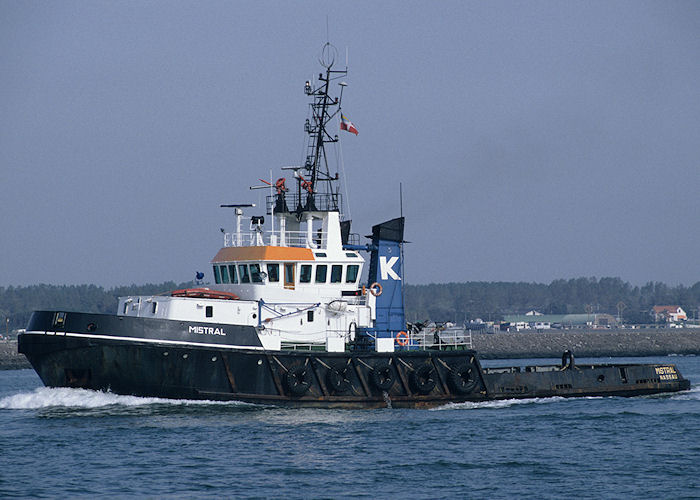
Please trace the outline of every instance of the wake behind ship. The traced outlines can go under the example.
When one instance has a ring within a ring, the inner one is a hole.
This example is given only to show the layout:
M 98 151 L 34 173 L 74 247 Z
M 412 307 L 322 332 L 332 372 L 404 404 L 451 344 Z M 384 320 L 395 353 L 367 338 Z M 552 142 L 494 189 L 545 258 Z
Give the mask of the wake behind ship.
M 250 204 L 221 205 L 234 211 L 234 228 L 224 234 L 224 245 L 211 260 L 213 283 L 158 295 L 120 297 L 117 313 L 109 315 L 64 311 L 36 311 L 32 316 L 25 332 L 19 336 L 19 351 L 25 354 L 45 385 L 53 387 L 79 387 L 130 395 L 172 398 L 230 400 L 300 406 L 361 408 L 384 407 L 429 407 L 454 402 L 558 396 L 629 396 L 686 390 L 690 384 L 673 365 L 629 364 L 579 365 L 570 351 L 563 353 L 561 365 L 483 368 L 471 344 L 471 333 L 463 328 L 443 328 L 406 322 L 403 299 L 403 273 L 404 217 L 399 217 L 374 225 L 366 243 L 351 231 L 351 221 L 344 218 L 338 173 L 331 170 L 326 149 L 339 141 L 338 135 L 329 133 L 330 124 L 340 122 L 340 129 L 357 134 L 357 129 L 340 110 L 347 69 L 335 69 L 336 50 L 328 43 L 322 48 L 319 81 L 306 81 L 303 92 L 310 98 L 310 117 L 303 126 L 308 139 L 304 165 L 282 167 L 287 176 L 251 188 L 269 190 L 263 214 L 246 215 L 257 207 Z M 333 98 L 331 84 L 338 83 L 340 95 Z

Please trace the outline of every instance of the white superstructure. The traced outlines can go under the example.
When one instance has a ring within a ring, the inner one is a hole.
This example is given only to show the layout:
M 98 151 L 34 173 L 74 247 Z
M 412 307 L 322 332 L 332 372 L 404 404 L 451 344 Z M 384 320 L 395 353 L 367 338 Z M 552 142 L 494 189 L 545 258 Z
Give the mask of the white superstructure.
M 194 297 L 165 295 L 120 297 L 118 314 L 122 315 L 186 321 L 253 326 L 257 328 L 263 346 L 269 349 L 279 349 L 283 344 L 326 345 L 340 349 L 349 341 L 358 327 L 371 327 L 374 316 L 374 295 L 359 284 L 365 262 L 358 252 L 343 250 L 338 211 L 305 212 L 305 220 L 298 223 L 296 214 L 287 212 L 273 215 L 276 229 L 265 232 L 257 217 L 244 217 L 242 209 L 236 208 L 236 233 L 224 233 L 224 245 L 212 260 L 212 268 L 215 284 L 206 287 L 213 292 L 218 291 L 238 296 L 237 300 L 207 297 L 207 293 L 193 293 Z M 250 224 L 250 230 L 244 233 L 239 228 L 244 221 Z M 334 340 L 329 339 L 343 339 L 342 344 Z

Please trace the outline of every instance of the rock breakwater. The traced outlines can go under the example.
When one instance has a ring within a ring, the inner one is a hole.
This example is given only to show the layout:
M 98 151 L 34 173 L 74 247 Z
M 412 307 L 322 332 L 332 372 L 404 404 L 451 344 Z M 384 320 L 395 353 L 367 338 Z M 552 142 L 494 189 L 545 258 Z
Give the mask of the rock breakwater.
M 31 368 L 30 364 L 24 355 L 17 352 L 17 341 L 11 340 L 9 341 L 0 341 L 0 369 L 18 369 Z
M 558 358 L 567 349 L 573 352 L 577 357 L 600 357 L 665 356 L 670 354 L 689 355 L 700 355 L 700 328 L 685 328 L 683 329 L 649 329 L 581 330 L 556 330 L 539 333 L 533 332 L 482 334 L 473 334 L 473 345 L 481 357 L 485 359 L 525 358 Z

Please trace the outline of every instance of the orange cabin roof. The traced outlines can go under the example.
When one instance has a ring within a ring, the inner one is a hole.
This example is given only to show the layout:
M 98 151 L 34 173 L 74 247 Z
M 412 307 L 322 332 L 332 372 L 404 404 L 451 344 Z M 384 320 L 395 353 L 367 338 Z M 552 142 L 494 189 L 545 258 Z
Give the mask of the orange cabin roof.
M 250 247 L 227 247 L 221 248 L 211 262 L 215 263 L 237 261 L 315 261 L 312 250 L 308 248 L 267 246 L 252 246 Z

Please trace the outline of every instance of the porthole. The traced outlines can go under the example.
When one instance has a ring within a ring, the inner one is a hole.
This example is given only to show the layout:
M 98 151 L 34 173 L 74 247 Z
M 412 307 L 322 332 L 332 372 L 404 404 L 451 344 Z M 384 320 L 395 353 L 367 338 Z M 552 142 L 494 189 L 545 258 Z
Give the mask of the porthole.
M 188 358 L 188 354 L 186 353 L 182 355 L 183 359 L 187 359 Z
M 169 352 L 168 354 L 168 351 L 167 351 L 163 352 L 164 357 L 165 356 L 168 356 Z
M 263 361 L 262 359 L 259 359 L 257 363 L 258 365 L 262 365 Z
M 212 362 L 215 362 L 217 359 L 216 355 L 215 357 L 214 355 L 211 359 Z

